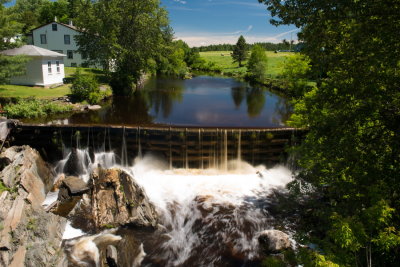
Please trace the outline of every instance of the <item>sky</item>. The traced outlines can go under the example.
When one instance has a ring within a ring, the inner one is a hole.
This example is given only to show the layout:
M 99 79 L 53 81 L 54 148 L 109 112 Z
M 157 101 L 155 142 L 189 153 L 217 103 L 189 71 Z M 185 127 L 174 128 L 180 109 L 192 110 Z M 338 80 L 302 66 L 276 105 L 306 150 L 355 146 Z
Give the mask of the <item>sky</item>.
M 275 43 L 280 42 L 284 39 L 289 40 L 297 40 L 297 35 L 298 29 L 294 26 L 274 26 L 269 23 L 271 16 L 265 5 L 259 3 L 258 0 L 161 0 L 161 5 L 168 10 L 171 25 L 175 33 L 175 38 L 183 40 L 191 46 L 198 46 L 227 43 L 234 44 L 241 34 L 245 37 L 247 43 L 262 42 L 270 42 Z M 15 0 L 5 5 L 8 6 L 15 4 Z
M 235 44 L 240 35 L 244 36 L 247 43 L 262 42 L 270 42 L 277 43 L 284 39 L 291 40 L 297 40 L 297 35 L 298 29 L 294 26 L 274 26 L 269 23 L 271 16 L 265 5 L 259 3 L 258 0 L 161 0 L 162 6 L 168 10 L 171 25 L 174 30 L 176 38 L 184 40 L 191 46 L 197 46 L 226 43 Z

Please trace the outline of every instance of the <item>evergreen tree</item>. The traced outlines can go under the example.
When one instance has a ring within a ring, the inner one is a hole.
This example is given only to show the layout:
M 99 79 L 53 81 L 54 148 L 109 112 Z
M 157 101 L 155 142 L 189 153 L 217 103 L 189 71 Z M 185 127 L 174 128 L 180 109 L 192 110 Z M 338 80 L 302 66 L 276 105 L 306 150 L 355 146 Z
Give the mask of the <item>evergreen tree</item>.
M 242 62 L 246 60 L 247 56 L 247 45 L 244 37 L 242 36 L 240 36 L 233 50 L 232 55 L 233 61 L 239 63 L 239 67 L 242 67 Z

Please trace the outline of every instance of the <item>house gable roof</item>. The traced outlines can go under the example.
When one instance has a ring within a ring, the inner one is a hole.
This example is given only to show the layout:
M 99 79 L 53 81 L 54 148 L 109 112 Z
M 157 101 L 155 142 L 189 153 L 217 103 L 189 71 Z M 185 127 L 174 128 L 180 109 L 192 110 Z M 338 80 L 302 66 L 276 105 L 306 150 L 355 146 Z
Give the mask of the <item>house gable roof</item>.
M 56 52 L 46 49 L 42 48 L 32 45 L 24 45 L 24 46 L 17 48 L 1 51 L 0 54 L 10 56 L 20 55 L 33 56 L 37 56 L 56 57 L 62 57 L 66 56 L 66 55 Z
M 31 33 L 36 30 L 45 26 L 56 23 L 57 24 L 58 24 L 71 29 L 78 32 L 81 32 L 78 28 L 72 25 L 62 23 L 54 21 L 46 24 L 44 24 L 35 28 L 31 30 Z

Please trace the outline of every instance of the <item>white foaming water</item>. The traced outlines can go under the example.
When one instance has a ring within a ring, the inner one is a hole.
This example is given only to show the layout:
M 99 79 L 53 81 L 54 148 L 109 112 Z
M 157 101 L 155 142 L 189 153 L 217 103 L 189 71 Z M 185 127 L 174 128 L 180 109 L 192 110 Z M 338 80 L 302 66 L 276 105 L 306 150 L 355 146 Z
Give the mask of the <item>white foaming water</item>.
M 85 234 L 82 230 L 78 229 L 75 228 L 71 226 L 71 222 L 69 221 L 68 221 L 65 228 L 62 238 L 64 240 L 71 239 L 85 235 Z
M 83 169 L 82 179 L 87 181 L 91 170 L 99 165 L 104 168 L 118 167 L 126 170 L 131 173 L 135 181 L 143 187 L 150 200 L 155 206 L 160 217 L 160 223 L 163 229 L 155 232 L 156 238 L 148 238 L 157 241 L 149 244 L 153 249 L 154 253 L 146 251 L 145 263 L 154 262 L 167 266 L 206 266 L 235 264 L 238 258 L 242 262 L 249 260 L 257 259 L 259 252 L 258 236 L 261 231 L 272 228 L 273 219 L 264 208 L 268 203 L 268 197 L 273 189 L 283 189 L 288 182 L 292 181 L 292 172 L 281 165 L 271 169 L 267 169 L 263 166 L 254 167 L 247 163 L 237 160 L 228 162 L 222 166 L 222 170 L 214 169 L 170 169 L 169 164 L 151 156 L 138 157 L 132 167 L 122 167 L 116 165 L 115 154 L 111 152 L 103 152 L 95 153 L 94 163 L 90 159 L 88 150 L 80 149 L 76 153 L 78 158 L 87 164 Z M 81 231 L 73 228 L 69 223 L 63 237 L 68 239 L 85 234 Z M 71 153 L 59 164 L 62 171 Z
M 282 188 L 292 180 L 292 173 L 284 167 L 280 166 L 267 170 L 264 166 L 255 167 L 243 162 L 229 162 L 228 167 L 223 166 L 224 170 L 209 169 L 205 170 L 193 169 L 178 169 L 168 170 L 165 163 L 153 158 L 145 157 L 141 160 L 138 160 L 131 169 L 135 180 L 142 186 L 150 199 L 155 205 L 162 218 L 162 223 L 166 230 L 165 236 L 170 238 L 161 245 L 158 256 L 165 260 L 167 265 L 182 265 L 191 264 L 210 265 L 217 264 L 221 259 L 219 253 L 229 253 L 235 257 L 239 255 L 246 259 L 253 259 L 258 253 L 258 232 L 271 228 L 269 224 L 270 220 L 261 207 L 259 203 L 265 201 L 272 189 Z M 208 256 L 203 259 L 192 260 L 193 253 L 200 253 Z

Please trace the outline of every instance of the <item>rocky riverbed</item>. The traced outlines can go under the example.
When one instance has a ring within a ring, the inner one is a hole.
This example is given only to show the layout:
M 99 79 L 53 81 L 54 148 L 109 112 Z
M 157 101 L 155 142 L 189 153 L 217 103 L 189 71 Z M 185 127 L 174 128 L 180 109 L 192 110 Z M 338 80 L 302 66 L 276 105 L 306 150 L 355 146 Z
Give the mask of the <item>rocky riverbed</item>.
M 162 225 L 166 218 L 150 199 L 144 189 L 126 169 L 117 167 L 103 168 L 94 164 L 89 171 L 89 176 L 84 179 L 76 172 L 70 171 L 81 167 L 81 157 L 70 155 L 65 163 L 65 173 L 55 173 L 54 168 L 44 161 L 37 151 L 27 146 L 7 148 L 0 154 L 0 179 L 1 183 L 0 202 L 0 238 L 0 266 L 58 266 L 62 267 L 73 266 L 141 266 L 142 262 L 147 266 L 159 266 L 172 264 L 165 254 L 157 260 L 157 247 L 166 248 L 163 243 L 179 242 L 168 227 Z M 271 255 L 284 263 L 284 251 L 290 251 L 293 245 L 286 233 L 276 230 L 270 229 L 258 232 L 252 239 L 259 243 L 261 252 L 254 255 Z M 232 254 L 223 256 L 233 259 L 214 266 L 227 266 L 239 259 L 245 262 L 246 251 L 239 251 L 231 237 L 228 243 L 221 243 L 224 253 Z M 208 196 L 194 198 L 199 211 L 204 213 L 210 210 L 217 211 L 213 216 L 221 216 L 224 209 L 236 212 L 231 206 L 218 207 L 216 203 L 208 207 L 207 201 L 215 201 L 214 197 Z M 207 214 L 200 215 L 194 222 L 192 232 L 211 219 Z M 173 217 L 180 215 L 179 203 L 171 204 L 172 213 L 166 213 Z M 216 221 L 203 227 L 210 232 L 214 226 L 219 227 L 220 222 Z M 72 228 L 81 233 L 77 235 L 68 236 Z M 249 264 L 261 263 L 259 256 Z M 203 262 L 189 257 L 187 262 Z M 152 254 L 146 261 L 146 253 Z M 222 216 L 229 219 L 230 213 Z M 185 266 L 176 261 L 176 266 Z M 185 218 L 190 225 L 190 218 Z M 173 220 L 185 219 L 177 217 Z

